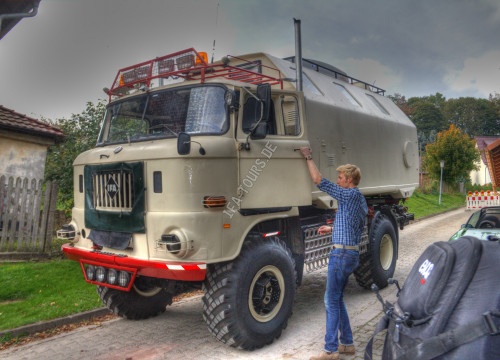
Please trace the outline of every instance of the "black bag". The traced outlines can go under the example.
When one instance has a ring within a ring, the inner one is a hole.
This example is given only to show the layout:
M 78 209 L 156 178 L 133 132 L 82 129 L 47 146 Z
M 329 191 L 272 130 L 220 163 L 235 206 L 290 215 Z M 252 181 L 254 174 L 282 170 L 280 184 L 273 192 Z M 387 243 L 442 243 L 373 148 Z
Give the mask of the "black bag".
M 375 286 L 378 299 L 382 302 L 385 314 L 378 324 L 376 329 L 365 350 L 365 360 L 372 360 L 372 338 L 379 332 L 387 328 L 382 360 L 425 360 L 436 359 L 461 360 L 466 359 L 481 360 L 500 359 L 500 241 L 484 241 L 471 237 L 464 237 L 452 242 L 438 242 L 431 245 L 424 251 L 411 270 L 400 292 L 398 287 L 398 301 L 393 305 L 382 300 Z M 398 283 L 393 280 L 389 283 Z

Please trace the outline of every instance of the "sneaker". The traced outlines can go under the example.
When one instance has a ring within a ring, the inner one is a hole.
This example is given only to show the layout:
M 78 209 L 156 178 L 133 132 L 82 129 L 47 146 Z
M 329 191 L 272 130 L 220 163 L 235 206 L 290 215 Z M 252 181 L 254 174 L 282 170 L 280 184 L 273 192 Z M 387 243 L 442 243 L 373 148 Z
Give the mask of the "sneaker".
M 338 352 L 341 354 L 348 354 L 352 355 L 355 354 L 355 349 L 354 345 L 344 345 L 340 344 L 338 348 Z
M 331 353 L 324 351 L 320 354 L 321 355 L 311 357 L 310 360 L 336 360 L 340 359 L 339 357 L 339 353 L 337 352 Z

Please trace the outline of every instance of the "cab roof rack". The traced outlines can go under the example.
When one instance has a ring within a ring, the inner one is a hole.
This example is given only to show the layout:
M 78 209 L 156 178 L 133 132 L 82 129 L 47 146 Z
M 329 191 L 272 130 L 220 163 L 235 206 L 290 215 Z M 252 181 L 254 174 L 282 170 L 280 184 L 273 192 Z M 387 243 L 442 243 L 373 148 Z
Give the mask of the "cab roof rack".
M 208 79 L 220 77 L 231 80 L 254 84 L 268 83 L 271 85 L 278 85 L 283 89 L 283 79 L 279 70 L 275 68 L 270 67 L 228 55 L 221 63 L 215 64 L 208 64 L 207 54 L 202 52 L 198 52 L 192 48 L 188 49 L 157 58 L 124 68 L 120 69 L 117 74 L 110 90 L 105 89 L 111 102 L 113 96 L 118 97 L 131 94 L 132 92 L 144 87 L 151 88 L 153 79 L 168 79 L 169 77 L 173 79 L 183 78 L 185 80 L 197 80 L 203 83 Z M 248 68 L 228 65 L 230 58 L 246 61 L 245 65 L 254 64 L 260 68 L 264 67 L 277 73 L 274 77 L 253 71 Z
M 341 70 L 333 66 L 323 62 L 316 60 L 302 58 L 303 67 L 308 68 L 323 74 L 349 83 L 366 89 L 372 92 L 385 96 L 385 90 L 360 80 L 354 78 L 348 75 Z M 282 59 L 295 63 L 295 56 L 291 56 Z

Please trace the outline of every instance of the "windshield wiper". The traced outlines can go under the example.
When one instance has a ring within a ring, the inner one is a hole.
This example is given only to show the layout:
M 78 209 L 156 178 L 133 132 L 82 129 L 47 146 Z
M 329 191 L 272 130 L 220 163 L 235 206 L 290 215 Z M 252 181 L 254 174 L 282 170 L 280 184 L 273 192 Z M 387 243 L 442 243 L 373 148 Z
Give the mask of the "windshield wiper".
M 178 133 L 177 133 L 171 129 L 168 125 L 164 124 L 157 124 L 159 125 L 152 126 L 148 129 L 151 130 L 159 128 L 164 128 L 171 132 L 177 139 L 178 137 Z

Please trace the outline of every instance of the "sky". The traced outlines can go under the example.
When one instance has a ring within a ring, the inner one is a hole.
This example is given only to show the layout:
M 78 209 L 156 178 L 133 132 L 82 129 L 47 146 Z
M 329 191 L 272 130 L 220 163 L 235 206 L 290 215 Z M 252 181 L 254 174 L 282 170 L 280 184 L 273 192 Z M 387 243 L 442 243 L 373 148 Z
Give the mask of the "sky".
M 386 94 L 400 94 L 409 97 L 441 93 L 447 98 L 469 97 L 488 98 L 490 94 L 500 93 L 500 0 L 179 0 L 42 0 L 36 17 L 23 19 L 0 40 L 0 104 L 17 112 L 40 119 L 66 118 L 84 111 L 87 103 L 107 98 L 102 89 L 111 86 L 118 69 L 191 47 L 208 53 L 208 57 L 217 60 L 226 55 L 241 55 L 261 51 L 279 57 L 294 56 L 294 18 L 301 19 L 302 47 L 303 57 L 322 61 L 340 68 L 351 76 L 387 90 Z

